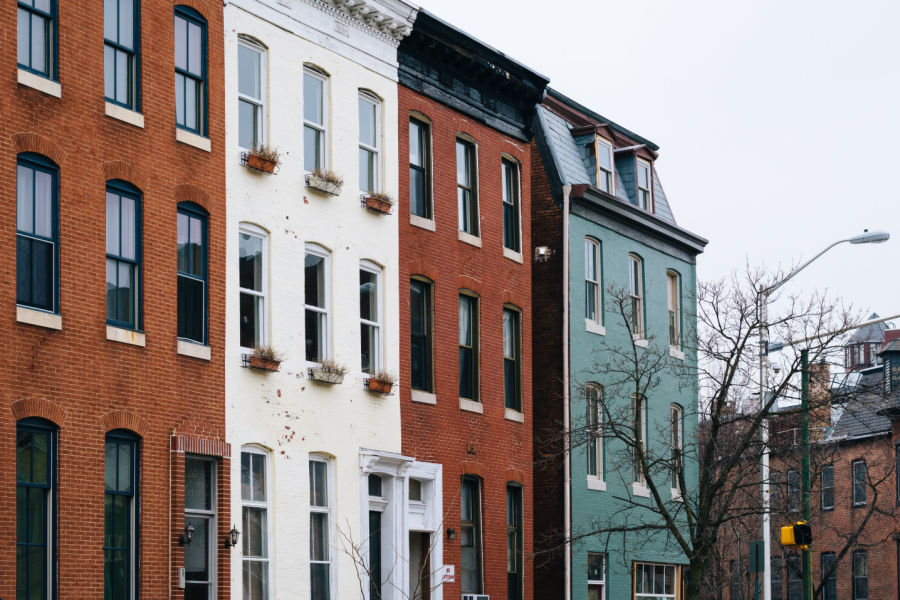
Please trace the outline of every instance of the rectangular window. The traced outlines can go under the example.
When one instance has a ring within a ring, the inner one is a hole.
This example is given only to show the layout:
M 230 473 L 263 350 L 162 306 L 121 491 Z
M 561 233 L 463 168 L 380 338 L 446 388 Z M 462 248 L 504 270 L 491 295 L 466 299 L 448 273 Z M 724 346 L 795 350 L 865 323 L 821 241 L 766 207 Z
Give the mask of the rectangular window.
M 801 600 L 802 592 L 802 576 L 800 555 L 792 554 L 787 557 L 788 591 L 788 600 Z
M 322 459 L 310 456 L 309 465 L 310 495 L 309 499 L 310 511 L 310 568 L 311 600 L 331 600 L 330 545 L 331 493 L 329 487 L 329 464 Z
M 180 203 L 177 210 L 177 256 L 178 300 L 177 337 L 202 344 L 207 344 L 207 305 L 208 301 L 207 286 L 208 279 L 207 226 L 207 214 L 195 205 Z
M 269 598 L 270 579 L 268 522 L 269 506 L 267 487 L 266 454 L 254 449 L 245 449 L 241 454 L 241 486 L 243 541 L 242 556 L 243 600 L 265 600 Z
M 520 312 L 507 308 L 503 308 L 503 343 L 504 365 L 504 396 L 506 408 L 518 411 L 522 411 L 521 398 L 521 373 Z
M 359 286 L 361 341 L 361 370 L 366 373 L 375 374 L 382 368 L 381 362 L 381 336 L 382 326 L 381 322 L 382 314 L 380 308 L 380 289 L 381 269 L 373 263 L 364 260 L 360 265 L 359 276 Z
M 136 437 L 128 433 L 116 431 L 106 435 L 105 452 L 105 530 L 104 544 L 105 600 L 124 600 L 136 597 L 137 567 L 137 527 L 138 447 Z
M 635 599 L 644 598 L 651 600 L 658 600 L 675 599 L 680 589 L 680 573 L 675 565 L 640 563 L 634 563 Z
M 326 96 L 327 76 L 312 67 L 305 66 L 303 79 L 304 157 L 304 169 L 308 172 L 326 169 L 326 118 L 327 104 L 325 100 Z
M 479 216 L 477 192 L 477 173 L 475 145 L 467 140 L 456 139 L 456 162 L 458 206 L 458 229 L 473 236 L 479 236 Z
M 18 67 L 51 79 L 56 79 L 55 67 L 56 39 L 56 12 L 57 8 L 55 0 L 19 0 L 17 4 L 17 57 Z
M 266 269 L 266 236 L 262 231 L 242 226 L 239 235 L 239 276 L 240 298 L 240 346 L 246 348 L 253 348 L 267 344 L 266 307 L 267 280 Z
M 668 338 L 670 347 L 680 349 L 681 345 L 681 300 L 680 277 L 675 271 L 667 271 L 667 289 L 668 321 Z
M 56 523 L 53 517 L 56 498 L 56 437 L 55 430 L 39 419 L 26 419 L 17 423 L 16 434 L 16 598 L 40 599 L 53 598 L 55 589 L 55 571 L 53 567 L 55 553 Z
M 522 488 L 517 485 L 507 485 L 507 571 L 508 575 L 507 594 L 508 600 L 522 600 L 523 596 L 523 499 Z
M 743 599 L 743 577 L 741 561 L 732 559 L 730 562 L 730 598 L 733 600 L 739 600 Z
M 410 321 L 411 333 L 410 337 L 411 351 L 411 388 L 428 392 L 433 391 L 433 341 L 432 288 L 430 283 L 417 279 L 410 279 Z
M 200 14 L 188 7 L 176 6 L 174 20 L 175 42 L 175 76 L 176 122 L 178 127 L 201 135 L 207 135 L 207 99 L 206 64 L 207 24 Z
M 20 305 L 52 312 L 58 312 L 57 292 L 58 272 L 58 239 L 57 170 L 46 161 L 35 157 L 35 161 L 20 155 L 17 162 L 16 215 L 16 302 Z
M 137 0 L 104 0 L 104 61 L 105 95 L 107 101 L 120 105 L 132 110 L 138 110 L 138 67 L 139 29 L 138 24 L 140 12 Z
M 836 585 L 836 569 L 835 571 L 836 555 L 832 552 L 826 552 L 821 554 L 821 573 L 824 584 L 822 590 L 822 600 L 837 600 Z
M 409 161 L 410 189 L 410 208 L 411 214 L 427 219 L 432 219 L 431 184 L 431 171 L 432 167 L 430 151 L 430 125 L 418 119 L 410 118 L 409 125 L 409 139 L 410 157 Z
M 796 512 L 800 510 L 800 495 L 801 491 L 800 476 L 799 472 L 795 470 L 789 470 L 786 475 L 787 497 L 787 503 L 786 510 L 789 512 Z
M 382 600 L 382 542 L 381 538 L 382 520 L 383 513 L 378 510 L 369 510 L 369 537 L 368 541 L 369 561 L 368 569 L 369 581 L 369 600 Z
M 782 504 L 783 500 L 781 473 L 777 471 L 771 471 L 769 479 L 770 485 L 770 507 L 772 512 L 780 512 L 783 508 Z
M 478 400 L 478 368 L 479 364 L 478 353 L 478 302 L 476 298 L 465 294 L 459 294 L 459 397 L 471 400 Z
M 650 163 L 638 159 L 637 172 L 638 170 L 638 199 L 640 208 L 648 212 L 652 212 L 652 171 Z
M 614 194 L 613 175 L 613 151 L 612 144 L 603 138 L 597 137 L 595 150 L 597 174 L 597 187 L 601 190 L 610 194 Z
M 867 553 L 865 550 L 855 550 L 852 556 L 852 574 L 853 578 L 852 595 L 852 600 L 869 600 L 868 585 L 868 576 Z
M 854 507 L 865 506 L 867 501 L 866 495 L 867 487 L 867 467 L 864 460 L 857 460 L 852 462 L 852 504 Z
M 670 449 L 671 489 L 681 492 L 682 456 L 683 433 L 682 430 L 683 424 L 682 411 L 680 407 L 673 405 L 670 408 Z
M 606 568 L 606 554 L 602 553 L 588 552 L 587 556 L 588 562 L 588 572 L 587 576 L 588 590 L 588 600 L 606 600 L 606 588 L 605 584 Z
M 900 444 L 895 447 L 895 477 L 896 499 L 896 504 L 900 507 Z
M 600 325 L 603 325 L 602 286 L 601 247 L 599 242 L 589 238 L 585 238 L 585 319 Z
M 505 158 L 501 160 L 502 170 L 503 228 L 503 246 L 515 252 L 521 252 L 520 237 L 520 201 L 519 164 Z
M 192 542 L 184 545 L 185 589 L 184 598 L 195 598 L 209 600 L 215 597 L 216 567 L 217 563 L 216 552 L 218 545 L 216 510 L 217 505 L 216 482 L 216 465 L 214 461 L 198 457 L 185 457 L 185 527 L 193 527 Z
M 639 397 L 633 398 L 633 420 L 632 424 L 634 437 L 632 450 L 633 460 L 633 482 L 643 485 L 645 482 L 644 472 L 641 463 L 641 455 L 645 455 L 646 451 L 647 419 L 647 412 L 646 399 Z
M 483 594 L 482 564 L 481 497 L 480 480 L 470 476 L 463 476 L 461 487 L 461 515 L 460 538 L 461 560 L 460 575 L 462 593 Z
M 106 318 L 109 324 L 135 329 L 139 329 L 140 319 L 140 290 L 141 272 L 140 197 L 135 189 L 108 182 L 106 190 Z
M 380 188 L 379 174 L 380 168 L 380 143 L 381 131 L 380 102 L 373 95 L 360 91 L 359 100 L 359 178 L 360 191 L 371 193 L 378 192 Z
M 604 480 L 604 460 L 603 415 L 602 392 L 599 386 L 589 383 L 586 389 L 586 395 L 588 412 L 587 425 L 588 429 L 587 458 L 588 475 Z
M 642 259 L 633 254 L 629 254 L 629 283 L 630 305 L 630 313 L 629 317 L 631 330 L 632 335 L 640 339 L 645 338 L 644 329 L 644 289 Z
M 770 563 L 771 567 L 771 600 L 783 600 L 782 577 L 782 558 L 773 556 Z
M 265 104 L 265 49 L 259 45 L 249 40 L 241 38 L 238 45 L 238 84 L 239 88 L 238 109 L 238 141 L 241 148 L 253 150 L 265 144 L 265 118 L 264 114 Z
M 833 465 L 827 465 L 822 468 L 822 471 L 820 476 L 821 486 L 821 508 L 824 510 L 830 510 L 834 508 L 834 469 Z
M 329 296 L 328 289 L 329 281 L 328 277 L 329 255 L 325 249 L 309 243 L 306 248 L 305 261 L 305 357 L 308 362 L 319 363 L 329 358 L 328 342 L 329 338 Z

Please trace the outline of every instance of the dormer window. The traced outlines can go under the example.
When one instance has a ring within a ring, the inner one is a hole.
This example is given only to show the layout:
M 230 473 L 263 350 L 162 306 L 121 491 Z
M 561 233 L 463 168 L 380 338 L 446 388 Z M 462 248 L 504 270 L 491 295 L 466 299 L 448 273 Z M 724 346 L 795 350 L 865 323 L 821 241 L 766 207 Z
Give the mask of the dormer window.
M 612 143 L 598 136 L 596 139 L 596 146 L 595 153 L 596 159 L 597 187 L 603 191 L 612 194 L 614 193 L 613 170 L 613 150 Z
M 652 193 L 651 188 L 652 176 L 650 163 L 638 158 L 637 172 L 638 176 L 638 200 L 640 208 L 648 212 L 652 212 Z

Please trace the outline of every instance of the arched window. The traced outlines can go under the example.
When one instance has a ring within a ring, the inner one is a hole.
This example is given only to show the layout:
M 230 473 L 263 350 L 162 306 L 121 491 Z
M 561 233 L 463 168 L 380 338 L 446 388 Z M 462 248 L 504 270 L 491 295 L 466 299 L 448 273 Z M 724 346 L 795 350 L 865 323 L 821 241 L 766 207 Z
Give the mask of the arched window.
M 463 594 L 483 594 L 483 571 L 481 505 L 482 495 L 480 478 L 466 474 L 461 481 L 460 543 L 461 561 L 461 590 Z
M 629 323 L 632 335 L 637 339 L 641 339 L 645 338 L 644 307 L 644 279 L 642 259 L 637 255 L 632 253 L 628 255 L 629 271 L 629 292 L 630 298 L 629 315 Z
M 503 242 L 503 247 L 515 253 L 521 253 L 520 213 L 521 209 L 520 202 L 520 167 L 518 162 L 504 155 L 501 159 L 502 205 Z
M 305 300 L 305 354 L 307 362 L 319 363 L 330 358 L 330 252 L 318 244 L 306 243 L 305 260 L 304 296 Z
M 585 318 L 587 327 L 596 329 L 603 326 L 603 309 L 602 288 L 603 284 L 602 263 L 602 253 L 600 241 L 586 236 L 584 245 L 585 249 L 584 257 L 585 263 Z
M 181 202 L 177 208 L 177 255 L 178 299 L 177 334 L 179 338 L 202 344 L 208 344 L 208 214 L 199 206 L 190 202 Z
M 104 5 L 104 48 L 105 92 L 106 101 L 122 106 L 133 111 L 139 111 L 139 69 L 140 27 L 138 26 L 140 10 L 140 6 L 137 0 L 105 0 Z
M 135 598 L 138 578 L 138 559 L 139 473 L 139 437 L 131 431 L 118 429 L 107 433 L 105 443 L 105 533 L 104 542 L 105 598 L 112 600 L 124 600 Z
M 309 458 L 309 483 L 310 487 L 309 502 L 310 530 L 310 570 L 311 600 L 332 600 L 331 588 L 333 575 L 331 567 L 332 528 L 334 495 L 332 487 L 333 471 L 333 460 L 323 455 L 310 453 Z
M 682 492 L 681 479 L 683 472 L 683 412 L 680 406 L 673 404 L 670 407 L 670 457 L 671 489 L 680 495 Z
M 208 112 L 207 89 L 207 22 L 195 9 L 180 5 L 174 8 L 176 107 L 176 121 L 177 127 L 202 136 L 208 135 L 207 116 Z
M 632 425 L 633 437 L 632 441 L 633 445 L 633 482 L 641 486 L 646 486 L 646 481 L 641 464 L 641 456 L 645 456 L 644 461 L 646 462 L 647 413 L 646 398 L 639 396 L 633 398 L 633 417 Z
M 142 320 L 141 291 L 142 274 L 141 237 L 141 195 L 139 190 L 129 183 L 119 180 L 107 181 L 106 190 L 106 311 L 108 324 L 129 329 L 140 329 Z
M 433 360 L 433 283 L 421 277 L 413 277 L 410 281 L 410 337 L 411 385 L 412 389 L 427 392 L 433 392 L 433 373 L 434 369 Z
M 240 147 L 250 151 L 266 144 L 265 110 L 266 98 L 266 49 L 260 43 L 241 35 L 238 40 L 238 142 Z
M 361 192 L 375 193 L 381 191 L 380 170 L 381 124 L 381 101 L 373 93 L 359 89 L 359 188 Z
M 243 222 L 239 231 L 239 276 L 240 298 L 240 345 L 244 348 L 253 348 L 266 345 L 268 341 L 267 319 L 268 269 L 267 233 L 260 228 Z
M 365 260 L 360 262 L 359 273 L 360 327 L 361 343 L 361 371 L 373 375 L 383 368 L 382 362 L 382 324 L 383 316 L 381 291 L 382 271 L 381 267 L 371 261 Z
M 456 143 L 456 162 L 458 209 L 458 229 L 463 233 L 478 237 L 480 233 L 479 222 L 479 209 L 477 180 L 478 176 L 476 144 L 471 138 L 457 134 Z
M 679 274 L 675 271 L 671 270 L 667 270 L 667 293 L 668 315 L 668 337 L 670 349 L 680 350 L 681 346 L 681 279 Z
M 506 487 L 507 509 L 507 544 L 508 600 L 523 600 L 523 554 L 524 546 L 523 523 L 523 488 L 519 482 L 508 482 Z
M 599 385 L 591 383 L 586 385 L 587 423 L 587 469 L 588 475 L 602 481 L 604 477 L 604 449 L 603 426 L 604 422 L 602 389 Z
M 459 295 L 459 311 L 458 315 L 459 331 L 459 398 L 479 402 L 479 327 L 479 302 L 476 296 L 461 291 Z
M 17 23 L 18 32 L 17 45 L 17 56 L 18 68 L 53 80 L 57 79 L 56 67 L 57 35 L 57 0 L 18 0 Z
M 49 159 L 33 153 L 22 153 L 17 156 L 16 205 L 16 300 L 18 305 L 55 313 L 59 313 L 58 286 L 59 276 L 58 167 Z
M 270 477 L 268 471 L 269 452 L 256 445 L 244 445 L 241 450 L 241 492 L 243 533 L 242 538 L 243 582 L 244 596 L 245 600 L 267 600 L 270 596 L 271 567 L 270 562 L 271 553 L 270 542 Z
M 423 115 L 411 114 L 409 120 L 409 145 L 410 211 L 411 215 L 429 220 L 433 219 L 432 192 L 431 123 Z
M 503 350 L 504 398 L 505 409 L 522 412 L 521 384 L 521 312 L 516 308 L 508 305 L 503 308 L 502 318 L 503 336 Z

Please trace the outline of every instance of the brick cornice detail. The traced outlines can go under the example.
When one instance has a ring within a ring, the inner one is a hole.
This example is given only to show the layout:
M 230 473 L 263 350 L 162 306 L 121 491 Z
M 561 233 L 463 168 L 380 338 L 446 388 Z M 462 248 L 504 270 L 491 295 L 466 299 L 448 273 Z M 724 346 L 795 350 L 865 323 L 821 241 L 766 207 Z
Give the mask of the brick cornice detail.
M 503 290 L 502 297 L 503 303 L 515 306 L 519 311 L 523 311 L 523 306 L 525 306 L 523 299 L 514 292 L 510 290 Z
M 218 3 L 214 0 L 179 0 L 176 4 L 187 6 L 195 10 L 208 21 L 217 14 L 217 11 L 221 11 L 221 3 Z
M 26 398 L 12 403 L 11 408 L 12 413 L 17 421 L 25 418 L 34 417 L 38 417 L 46 419 L 52 422 L 58 426 L 62 426 L 66 418 L 66 412 L 60 406 L 53 402 L 48 400 L 36 398 Z
M 482 283 L 477 279 L 467 275 L 459 275 L 457 278 L 457 285 L 459 289 L 467 289 L 480 295 L 482 292 Z
M 410 276 L 421 276 L 426 277 L 433 282 L 438 279 L 436 270 L 427 262 L 423 260 L 416 260 L 408 262 L 408 267 Z
M 485 467 L 481 463 L 474 461 L 462 461 L 461 466 L 463 473 L 469 475 L 475 475 L 484 479 L 485 477 Z
M 58 166 L 62 166 L 66 155 L 54 142 L 34 132 L 20 132 L 12 135 L 12 139 L 15 146 L 17 154 L 24 152 L 31 152 L 39 154 L 51 159 Z
M 143 191 L 147 189 L 149 181 L 145 175 L 136 167 L 133 164 L 118 160 L 102 162 L 101 166 L 106 180 L 117 179 L 131 183 Z
M 192 202 L 200 206 L 209 213 L 212 214 L 212 204 L 209 196 L 203 189 L 190 184 L 184 183 L 175 186 L 175 198 L 176 202 Z
M 523 470 L 511 468 L 506 470 L 506 478 L 507 482 L 514 482 L 525 485 L 527 479 L 526 474 Z
M 230 458 L 230 444 L 222 440 L 211 439 L 194 436 L 184 435 L 172 435 L 170 449 L 174 452 L 195 454 L 225 458 Z
M 145 437 L 149 425 L 146 420 L 134 413 L 128 411 L 121 410 L 109 412 L 99 418 L 104 431 L 107 432 L 116 429 L 126 429 L 132 431 L 141 437 Z

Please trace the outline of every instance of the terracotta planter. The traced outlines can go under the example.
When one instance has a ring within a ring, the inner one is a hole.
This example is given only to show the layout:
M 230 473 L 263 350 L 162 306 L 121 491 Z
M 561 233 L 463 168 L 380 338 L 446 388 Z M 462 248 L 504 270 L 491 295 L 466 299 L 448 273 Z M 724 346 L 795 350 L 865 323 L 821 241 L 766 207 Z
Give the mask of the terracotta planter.
M 342 186 L 323 178 L 310 174 L 306 176 L 306 184 L 309 188 L 331 195 L 340 195 L 341 187 Z
M 273 173 L 277 165 L 276 161 L 269 159 L 257 154 L 252 153 L 248 153 L 247 158 L 247 166 L 251 168 L 271 174 Z
M 344 378 L 344 373 L 332 371 L 328 371 L 318 368 L 311 368 L 309 371 L 309 379 L 330 384 L 341 384 Z
M 366 208 L 375 212 L 387 215 L 391 214 L 393 204 L 389 201 L 375 196 L 364 196 L 364 203 Z
M 387 381 L 383 381 L 370 377 L 367 384 L 367 388 L 370 392 L 387 395 L 391 393 L 393 385 L 393 382 Z
M 252 368 L 270 371 L 278 371 L 280 366 L 281 361 L 268 359 L 254 355 L 249 355 L 249 366 Z

